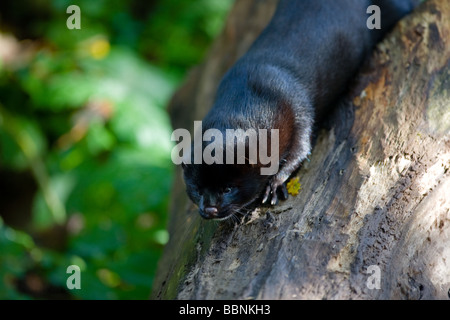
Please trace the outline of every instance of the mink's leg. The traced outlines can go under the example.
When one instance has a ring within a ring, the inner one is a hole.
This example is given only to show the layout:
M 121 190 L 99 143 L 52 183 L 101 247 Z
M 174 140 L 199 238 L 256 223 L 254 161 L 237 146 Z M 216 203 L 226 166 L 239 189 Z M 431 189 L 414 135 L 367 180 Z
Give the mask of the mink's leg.
M 265 191 L 262 201 L 263 204 L 267 203 L 270 198 L 270 204 L 275 206 L 278 202 L 278 198 L 277 191 L 280 191 L 283 200 L 285 200 L 289 197 L 285 183 L 295 170 L 300 166 L 304 159 L 310 154 L 311 146 L 311 128 L 303 123 L 301 127 L 309 127 L 304 130 L 295 138 L 294 143 L 288 156 L 284 161 L 284 165 L 280 165 L 281 169 L 277 174 L 272 177 Z

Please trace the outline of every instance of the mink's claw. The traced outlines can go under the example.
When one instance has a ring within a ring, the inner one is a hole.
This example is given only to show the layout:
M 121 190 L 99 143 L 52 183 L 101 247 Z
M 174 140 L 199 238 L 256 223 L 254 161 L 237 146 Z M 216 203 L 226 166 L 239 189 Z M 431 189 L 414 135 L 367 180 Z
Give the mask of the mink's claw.
M 275 205 L 278 204 L 278 197 L 276 192 L 277 191 L 273 192 L 271 202 L 270 202 L 273 207 Z
M 268 200 L 269 198 L 271 193 L 272 193 L 271 189 L 270 184 L 266 187 L 266 190 L 263 197 L 262 202 L 264 205 Z
M 283 183 L 280 187 L 281 189 L 281 193 L 282 195 L 281 199 L 283 200 L 287 200 L 288 198 L 288 191 L 285 183 Z

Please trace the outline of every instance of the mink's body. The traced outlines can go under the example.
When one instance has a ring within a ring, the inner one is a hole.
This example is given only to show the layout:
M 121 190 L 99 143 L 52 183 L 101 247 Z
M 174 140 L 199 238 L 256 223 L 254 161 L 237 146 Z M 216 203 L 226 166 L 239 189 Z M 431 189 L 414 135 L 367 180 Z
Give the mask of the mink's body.
M 311 137 L 314 121 L 323 117 L 344 91 L 363 60 L 381 38 L 396 22 L 414 8 L 411 0 L 341 0 L 337 1 L 323 0 L 281 0 L 272 20 L 248 51 L 226 74 L 219 85 L 214 105 L 202 122 L 203 132 L 213 127 L 224 133 L 226 129 L 279 129 L 279 171 L 273 176 L 260 175 L 260 165 L 238 164 L 184 164 L 184 175 L 188 194 L 192 201 L 198 205 L 201 216 L 205 218 L 224 219 L 235 213 L 242 213 L 242 209 L 259 199 L 264 203 L 268 201 L 273 205 L 277 203 L 278 197 L 287 198 L 285 182 L 311 151 Z M 373 3 L 381 8 L 381 30 L 369 30 L 366 24 L 369 15 L 365 11 Z

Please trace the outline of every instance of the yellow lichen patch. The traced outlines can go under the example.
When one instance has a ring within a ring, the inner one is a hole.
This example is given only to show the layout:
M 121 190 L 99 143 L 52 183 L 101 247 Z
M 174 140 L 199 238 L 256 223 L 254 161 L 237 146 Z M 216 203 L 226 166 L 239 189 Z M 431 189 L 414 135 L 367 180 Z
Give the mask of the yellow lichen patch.
M 287 184 L 286 186 L 289 194 L 293 195 L 293 196 L 298 194 L 301 189 L 301 184 L 299 183 L 299 179 L 297 176 L 296 178 L 292 178 Z

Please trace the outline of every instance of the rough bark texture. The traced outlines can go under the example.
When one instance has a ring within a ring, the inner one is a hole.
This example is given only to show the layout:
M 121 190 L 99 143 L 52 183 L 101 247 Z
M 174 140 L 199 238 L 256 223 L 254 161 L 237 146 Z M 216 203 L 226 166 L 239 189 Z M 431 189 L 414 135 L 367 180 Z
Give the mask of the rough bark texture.
M 402 20 L 377 48 L 356 79 L 347 97 L 338 104 L 327 128 L 319 132 L 311 158 L 298 173 L 302 187 L 302 192 L 273 208 L 260 208 L 237 225 L 202 220 L 186 197 L 180 169 L 176 177 L 170 214 L 170 240 L 165 249 L 154 284 L 152 298 L 160 299 L 450 299 L 450 293 L 450 2 L 446 0 L 429 0 L 421 5 L 413 14 Z M 170 106 L 174 127 L 192 128 L 194 119 L 201 119 L 211 105 L 217 84 L 225 71 L 249 46 L 270 18 L 276 5 L 276 0 L 238 1 L 229 16 L 224 32 L 217 40 L 204 64 L 195 69 L 173 99 Z M 371 264 L 380 268 L 380 289 L 370 289 L 373 282 Z

